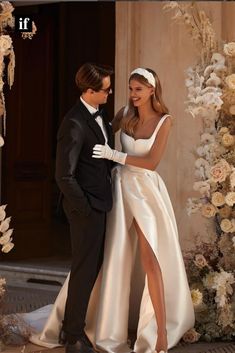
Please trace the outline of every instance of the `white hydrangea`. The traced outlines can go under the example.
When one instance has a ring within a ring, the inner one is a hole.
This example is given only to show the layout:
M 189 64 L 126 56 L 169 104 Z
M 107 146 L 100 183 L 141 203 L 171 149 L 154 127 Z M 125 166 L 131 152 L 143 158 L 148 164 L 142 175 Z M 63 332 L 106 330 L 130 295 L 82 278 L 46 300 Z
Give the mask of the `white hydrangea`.
M 186 211 L 189 216 L 192 214 L 196 213 L 201 208 L 202 204 L 197 198 L 190 198 L 187 200 Z
M 207 133 L 203 133 L 200 138 L 201 142 L 202 143 L 206 144 L 210 143 L 214 143 L 215 141 L 215 137 L 211 134 Z
M 200 193 L 201 194 L 205 196 L 209 196 L 210 186 L 210 184 L 206 181 L 196 181 L 198 182 L 194 182 L 193 187 L 193 188 L 195 191 L 199 191 Z

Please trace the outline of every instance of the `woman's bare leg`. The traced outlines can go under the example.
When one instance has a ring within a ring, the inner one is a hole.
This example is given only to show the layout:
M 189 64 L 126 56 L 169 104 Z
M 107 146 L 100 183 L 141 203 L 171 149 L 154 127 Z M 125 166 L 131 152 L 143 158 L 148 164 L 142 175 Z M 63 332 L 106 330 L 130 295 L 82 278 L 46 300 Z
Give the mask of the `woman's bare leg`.
M 161 269 L 154 253 L 143 233 L 135 219 L 134 222 L 135 227 L 138 237 L 141 257 L 141 261 L 148 280 L 148 287 L 150 296 L 154 310 L 158 327 L 156 347 L 156 351 L 159 352 L 162 350 L 165 352 L 167 351 L 167 343 L 166 320 L 166 315 L 164 295 L 164 289 L 162 277 Z

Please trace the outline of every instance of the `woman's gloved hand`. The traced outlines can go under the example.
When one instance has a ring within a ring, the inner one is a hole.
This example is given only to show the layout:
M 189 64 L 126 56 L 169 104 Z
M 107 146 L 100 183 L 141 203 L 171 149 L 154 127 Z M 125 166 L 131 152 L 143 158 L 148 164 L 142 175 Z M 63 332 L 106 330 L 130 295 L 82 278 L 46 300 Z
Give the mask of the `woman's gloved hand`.
M 127 154 L 110 148 L 108 144 L 102 145 L 96 144 L 93 148 L 93 153 L 92 157 L 95 158 L 102 158 L 106 159 L 111 160 L 120 164 L 124 165 L 126 160 Z

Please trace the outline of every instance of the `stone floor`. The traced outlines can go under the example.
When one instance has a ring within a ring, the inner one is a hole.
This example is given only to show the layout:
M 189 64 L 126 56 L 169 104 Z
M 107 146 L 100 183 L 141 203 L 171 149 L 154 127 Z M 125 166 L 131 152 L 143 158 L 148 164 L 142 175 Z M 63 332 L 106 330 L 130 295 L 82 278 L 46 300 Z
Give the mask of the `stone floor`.
M 235 343 L 209 343 L 211 344 L 203 343 L 198 343 L 194 344 L 181 346 L 176 347 L 170 350 L 169 353 L 235 353 Z M 37 346 L 31 344 L 27 344 L 29 345 L 18 347 L 7 347 L 4 351 L 4 353 L 65 353 L 64 348 L 59 348 L 49 349 Z
M 8 285 L 7 294 L 5 301 L 3 313 L 5 314 L 17 312 L 28 312 L 36 309 L 40 307 L 54 302 L 56 296 L 67 274 L 69 266 L 67 260 L 62 262 L 55 259 L 48 259 L 47 262 L 44 258 L 43 262 L 39 260 L 35 260 L 24 263 L 0 263 L 0 276 L 4 276 L 7 280 Z M 180 344 L 169 351 L 169 353 L 235 353 L 235 342 L 231 343 L 225 343 L 219 342 L 217 343 L 199 343 L 188 345 L 184 344 Z M 11 346 L 4 347 L 4 353 L 64 353 L 64 348 L 49 349 L 29 344 L 25 345 L 27 346 L 9 347 Z

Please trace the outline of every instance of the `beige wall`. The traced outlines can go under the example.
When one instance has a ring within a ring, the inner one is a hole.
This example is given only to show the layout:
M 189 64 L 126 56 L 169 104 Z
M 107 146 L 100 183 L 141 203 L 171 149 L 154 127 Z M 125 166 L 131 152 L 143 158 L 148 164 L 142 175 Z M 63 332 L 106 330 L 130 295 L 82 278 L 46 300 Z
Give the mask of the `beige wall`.
M 174 23 L 171 19 L 173 12 L 163 12 L 163 2 L 116 2 L 116 72 L 115 107 L 116 111 L 127 102 L 128 92 L 128 77 L 132 69 L 140 66 L 153 68 L 159 75 L 163 89 L 163 96 L 175 120 L 167 150 L 159 167 L 159 172 L 165 181 L 171 197 L 179 229 L 180 239 L 183 248 L 191 248 L 195 234 L 199 233 L 205 237 L 207 233 L 213 233 L 208 222 L 196 215 L 188 217 L 185 208 L 187 198 L 193 196 L 192 186 L 194 181 L 194 159 L 192 152 L 199 140 L 200 124 L 199 120 L 194 120 L 189 114 L 185 113 L 186 90 L 184 84 L 185 70 L 197 62 L 197 53 L 183 24 Z M 235 40 L 235 3 L 209 2 L 198 2 L 199 7 L 205 9 L 211 20 L 219 38 L 223 35 L 224 40 Z

